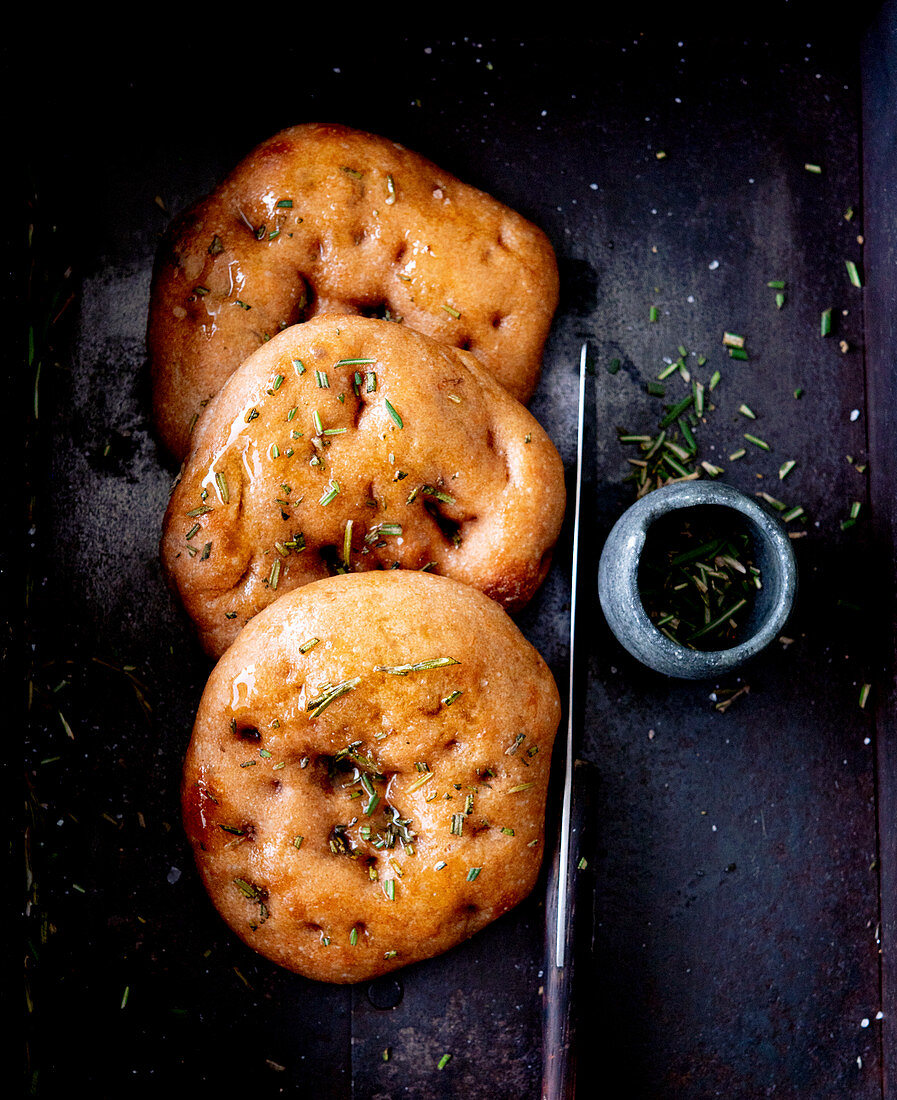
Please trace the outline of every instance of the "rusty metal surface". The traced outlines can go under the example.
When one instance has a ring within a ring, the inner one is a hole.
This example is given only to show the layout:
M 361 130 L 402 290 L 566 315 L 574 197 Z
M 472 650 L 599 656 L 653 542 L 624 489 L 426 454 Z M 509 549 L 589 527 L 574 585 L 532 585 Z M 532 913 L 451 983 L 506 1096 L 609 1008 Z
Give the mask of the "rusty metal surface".
M 22 636 L 33 686 L 26 749 L 30 1029 L 26 1086 L 37 1096 L 59 1096 L 75 1079 L 99 1096 L 210 1089 L 335 1100 L 404 1097 L 537 1098 L 542 1064 L 543 906 L 540 892 L 464 946 L 367 987 L 326 987 L 282 972 L 234 941 L 204 897 L 178 824 L 180 761 L 209 666 L 163 584 L 157 558 L 158 528 L 172 476 L 150 431 L 143 338 L 150 269 L 158 235 L 175 212 L 205 191 L 254 143 L 293 121 L 336 120 L 392 136 L 516 208 L 547 230 L 560 257 L 562 298 L 533 409 L 573 468 L 579 344 L 590 342 L 599 414 L 593 521 L 605 534 L 634 494 L 614 427 L 651 430 L 664 403 L 644 389 L 682 344 L 696 376 L 723 375 L 698 440 L 733 485 L 803 505 L 807 522 L 793 524 L 802 589 L 787 636 L 743 673 L 709 685 L 671 682 L 636 665 L 617 645 L 596 608 L 583 755 L 593 766 L 596 839 L 584 870 L 593 904 L 580 910 L 591 949 L 578 958 L 584 1089 L 622 1071 L 628 1097 L 884 1097 L 881 967 L 894 978 L 893 941 L 880 941 L 882 883 L 894 883 L 893 844 L 876 808 L 894 805 L 893 748 L 877 749 L 876 707 L 888 698 L 879 640 L 893 629 L 879 586 L 892 586 L 892 526 L 867 523 L 870 502 L 894 501 L 868 448 L 885 449 L 882 366 L 893 359 L 893 328 L 863 311 L 867 293 L 846 279 L 845 259 L 863 264 L 863 147 L 860 45 L 869 21 L 860 11 L 836 36 L 788 19 L 730 37 L 654 29 L 490 38 L 372 34 L 282 48 L 276 65 L 248 61 L 241 90 L 228 80 L 224 55 L 209 63 L 212 81 L 186 100 L 170 78 L 174 55 L 48 52 L 27 110 L 34 238 L 25 260 L 61 280 L 61 297 L 37 296 L 54 321 L 27 445 L 29 599 Z M 547 583 L 518 621 L 563 684 L 566 671 L 569 530 Z M 720 342 L 724 330 L 747 334 L 748 360 L 731 360 Z M 773 449 L 728 459 L 752 427 Z M 877 31 L 885 74 L 894 69 L 893 40 Z M 863 341 L 871 322 L 878 355 L 867 364 Z M 820 312 L 833 308 L 834 333 L 820 337 Z M 853 501 L 862 502 L 858 523 L 841 529 Z M 769 280 L 787 282 L 781 309 Z M 858 705 L 862 684 L 873 684 L 870 705 Z M 785 482 L 777 470 L 789 458 L 798 463 Z

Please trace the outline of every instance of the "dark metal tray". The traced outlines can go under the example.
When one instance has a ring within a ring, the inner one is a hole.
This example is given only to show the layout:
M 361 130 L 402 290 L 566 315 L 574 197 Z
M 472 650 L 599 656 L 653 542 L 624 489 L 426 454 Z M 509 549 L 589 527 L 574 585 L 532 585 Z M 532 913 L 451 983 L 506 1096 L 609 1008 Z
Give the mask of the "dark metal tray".
M 291 47 L 233 24 L 227 42 L 182 39 L 179 49 L 75 50 L 60 41 L 6 67 L 26 105 L 29 224 L 19 305 L 34 331 L 29 366 L 12 377 L 28 411 L 24 545 L 28 566 L 22 646 L 28 665 L 26 895 L 27 1092 L 55 1097 L 77 1082 L 96 1097 L 210 1091 L 252 1096 L 527 1098 L 541 1094 L 544 890 L 460 948 L 371 985 L 331 988 L 282 972 L 234 940 L 204 897 L 180 828 L 177 798 L 181 758 L 209 666 L 164 586 L 157 558 L 158 529 L 172 476 L 150 430 L 144 340 L 149 275 L 158 236 L 173 214 L 210 188 L 257 141 L 298 120 L 338 121 L 393 137 L 506 202 L 547 230 L 559 256 L 563 294 L 532 409 L 573 469 L 579 345 L 590 344 L 600 439 L 590 513 L 604 535 L 634 494 L 615 429 L 652 430 L 664 402 L 645 389 L 682 345 L 697 376 L 722 375 L 699 444 L 730 484 L 805 508 L 791 524 L 802 586 L 788 634 L 741 674 L 713 683 L 672 682 L 635 665 L 595 613 L 582 758 L 589 761 L 596 832 L 589 851 L 578 1021 L 583 1089 L 623 1079 L 625 1097 L 877 1098 L 896 1095 L 897 792 L 893 678 L 895 423 L 896 7 L 842 12 L 835 28 L 779 4 L 735 35 L 658 28 L 646 17 L 635 30 L 500 36 L 323 33 Z M 567 530 L 548 582 L 517 622 L 565 683 L 570 559 Z M 747 360 L 731 359 L 721 342 L 725 330 L 746 334 Z M 751 428 L 772 447 L 728 460 Z M 844 261 L 855 261 L 864 285 L 852 285 Z M 830 337 L 819 335 L 824 309 L 835 319 Z M 784 482 L 777 475 L 784 459 L 798 463 Z M 769 281 L 786 282 L 780 309 Z

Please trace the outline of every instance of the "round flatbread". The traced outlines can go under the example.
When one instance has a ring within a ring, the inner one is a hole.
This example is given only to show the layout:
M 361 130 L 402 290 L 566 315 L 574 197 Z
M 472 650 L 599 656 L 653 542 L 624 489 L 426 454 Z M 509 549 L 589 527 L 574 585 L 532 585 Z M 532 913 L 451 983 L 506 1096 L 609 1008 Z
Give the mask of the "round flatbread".
M 560 714 L 558 690 L 544 661 L 498 604 L 468 585 L 426 573 L 375 572 L 329 578 L 289 593 L 252 620 L 214 669 L 202 697 L 185 763 L 183 782 L 184 823 L 206 889 L 226 922 L 250 946 L 283 967 L 325 982 L 356 982 L 443 952 L 509 910 L 531 891 L 540 867 L 550 756 Z
M 559 296 L 555 254 L 545 234 L 513 210 L 391 140 L 337 125 L 305 124 L 279 132 L 252 151 L 210 195 L 174 221 L 159 250 L 152 286 L 148 330 L 155 422 L 164 444 L 180 460 L 187 452 L 193 423 L 233 370 L 258 347 L 284 328 L 324 312 L 358 313 L 400 321 L 450 345 L 469 350 L 520 400 L 528 400 L 538 379 L 543 348 Z
M 477 587 L 513 612 L 529 601 L 546 575 L 563 520 L 565 496 L 563 464 L 550 439 L 530 413 L 504 390 L 471 353 L 451 348 L 402 325 L 355 316 L 329 315 L 289 328 L 259 349 L 233 374 L 202 418 L 165 516 L 161 549 L 165 570 L 197 628 L 205 651 L 218 657 L 252 616 L 289 590 L 332 574 L 397 568 L 436 571 Z

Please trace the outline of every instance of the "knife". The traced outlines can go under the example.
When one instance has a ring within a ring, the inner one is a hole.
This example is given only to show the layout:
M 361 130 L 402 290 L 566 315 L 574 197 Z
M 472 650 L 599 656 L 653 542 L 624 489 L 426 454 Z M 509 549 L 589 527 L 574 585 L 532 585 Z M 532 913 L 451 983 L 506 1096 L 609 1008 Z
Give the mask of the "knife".
M 575 987 L 577 927 L 574 918 L 583 889 L 578 874 L 588 813 L 594 801 L 591 797 L 591 766 L 575 758 L 582 726 L 588 650 L 584 635 L 593 594 L 597 555 L 590 554 L 592 526 L 589 493 L 593 487 L 595 414 L 594 387 L 587 378 L 587 344 L 583 344 L 580 355 L 576 481 L 572 551 L 567 718 L 566 738 L 563 747 L 563 787 L 554 860 L 550 870 L 546 903 L 546 960 L 543 993 L 543 1100 L 567 1100 L 574 1096 L 576 1084 L 576 1060 L 575 1039 L 577 1007 Z

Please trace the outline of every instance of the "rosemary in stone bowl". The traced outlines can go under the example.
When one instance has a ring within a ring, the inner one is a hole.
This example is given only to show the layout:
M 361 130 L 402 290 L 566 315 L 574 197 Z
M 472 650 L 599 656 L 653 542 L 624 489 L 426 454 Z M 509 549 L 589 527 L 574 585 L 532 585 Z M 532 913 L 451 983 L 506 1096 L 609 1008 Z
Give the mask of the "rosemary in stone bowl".
M 708 506 L 694 509 L 686 521 L 681 514 L 660 518 L 648 531 L 639 569 L 638 582 L 643 608 L 654 625 L 675 643 L 695 649 L 710 650 L 730 648 L 741 640 L 761 583 L 760 571 L 753 562 L 751 537 L 746 529 L 735 525 L 732 516 L 722 509 Z

